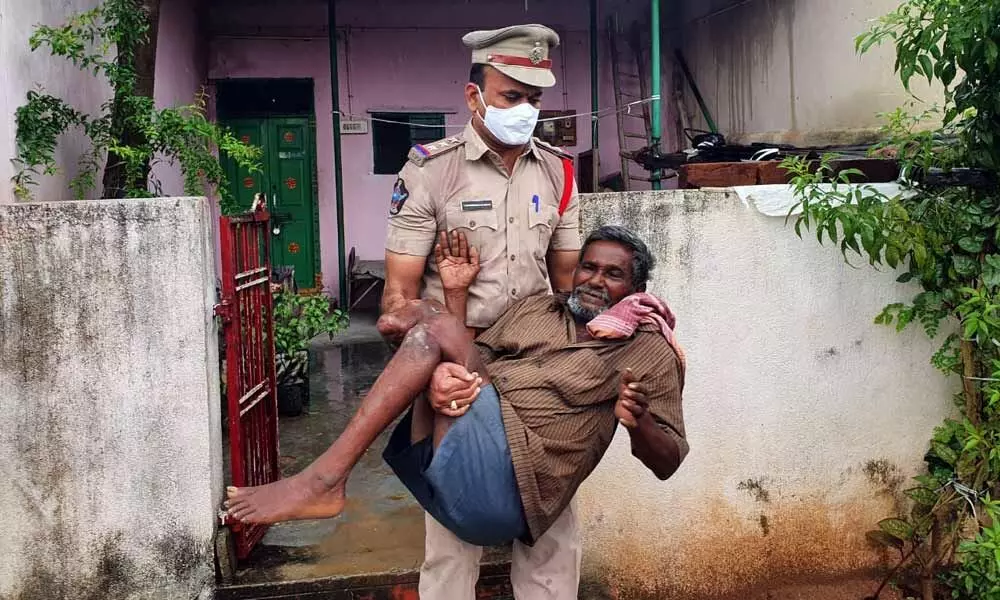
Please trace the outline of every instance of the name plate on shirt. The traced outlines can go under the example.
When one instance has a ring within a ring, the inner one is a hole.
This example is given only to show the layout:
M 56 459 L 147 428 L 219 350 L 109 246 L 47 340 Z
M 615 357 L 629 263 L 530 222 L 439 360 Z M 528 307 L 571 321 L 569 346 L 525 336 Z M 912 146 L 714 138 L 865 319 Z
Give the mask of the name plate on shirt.
M 461 204 L 463 211 L 484 211 L 493 209 L 493 204 L 491 200 L 474 200 L 470 201 L 463 201 Z

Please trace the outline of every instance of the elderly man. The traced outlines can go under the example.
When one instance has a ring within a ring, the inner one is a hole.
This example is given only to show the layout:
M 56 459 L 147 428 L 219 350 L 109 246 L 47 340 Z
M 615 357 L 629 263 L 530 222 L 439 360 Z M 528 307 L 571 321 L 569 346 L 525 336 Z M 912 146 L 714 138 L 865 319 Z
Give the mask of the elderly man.
M 415 301 L 379 322 L 384 333 L 403 335 L 403 342 L 343 433 L 325 453 L 299 474 L 264 487 L 229 490 L 228 510 L 231 517 L 251 524 L 334 516 L 343 511 L 345 482 L 353 466 L 384 429 L 411 407 L 393 434 L 384 456 L 425 509 L 462 540 L 486 546 L 518 539 L 530 545 L 546 532 L 602 458 L 620 422 L 629 430 L 633 454 L 662 480 L 672 476 L 687 453 L 681 405 L 684 371 L 683 358 L 672 337 L 673 316 L 664 305 L 643 291 L 654 260 L 643 242 L 622 227 L 602 227 L 587 238 L 574 274 L 571 295 L 527 298 L 513 307 L 472 344 L 461 322 L 435 302 Z M 449 402 L 463 415 L 454 419 L 419 407 L 421 395 L 445 361 L 460 365 L 470 374 L 477 373 L 477 395 Z M 479 264 L 462 249 L 456 255 L 439 245 L 438 263 L 444 286 L 457 290 L 474 278 Z
M 418 298 L 442 302 L 476 334 L 488 328 L 513 304 L 532 295 L 569 290 L 580 247 L 577 198 L 570 156 L 532 137 L 544 91 L 556 83 L 550 52 L 559 44 L 559 36 L 548 27 L 532 24 L 469 33 L 461 39 L 471 51 L 472 66 L 463 91 L 469 119 L 464 131 L 453 137 L 413 148 L 394 185 L 389 211 L 386 245 L 386 283 L 382 309 L 387 314 Z M 514 543 L 511 576 L 515 598 L 522 600 L 573 600 L 577 598 L 581 552 L 577 519 L 571 502 L 561 517 L 534 546 Z M 428 514 L 425 519 L 425 558 L 420 571 L 421 600 L 474 600 L 482 548 L 462 541 Z M 461 231 L 481 253 L 482 269 L 459 303 L 446 295 L 434 261 L 428 259 L 440 231 Z M 447 403 L 438 406 L 445 416 L 456 416 Z

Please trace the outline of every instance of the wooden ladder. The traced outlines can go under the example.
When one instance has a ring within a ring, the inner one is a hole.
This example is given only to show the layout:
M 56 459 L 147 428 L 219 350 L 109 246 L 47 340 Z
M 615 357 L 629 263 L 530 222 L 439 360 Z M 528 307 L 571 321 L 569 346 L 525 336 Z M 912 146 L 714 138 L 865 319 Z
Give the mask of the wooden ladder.
M 625 191 L 631 190 L 635 181 L 651 182 L 649 174 L 631 159 L 632 153 L 651 145 L 650 104 L 646 102 L 629 107 L 628 104 L 649 98 L 646 62 L 641 45 L 639 23 L 633 22 L 626 34 L 616 14 L 609 17 L 608 27 L 609 45 L 611 52 L 619 147 L 620 151 L 622 185 Z

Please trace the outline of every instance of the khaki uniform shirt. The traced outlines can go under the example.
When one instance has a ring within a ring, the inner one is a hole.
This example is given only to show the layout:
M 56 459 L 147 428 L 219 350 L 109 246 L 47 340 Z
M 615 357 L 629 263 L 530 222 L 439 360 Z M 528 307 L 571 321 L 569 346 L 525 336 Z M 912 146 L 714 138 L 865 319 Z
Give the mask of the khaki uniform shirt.
M 537 140 L 532 140 L 508 177 L 500 157 L 488 148 L 469 123 L 461 135 L 411 150 L 410 159 L 399 174 L 393 206 L 390 212 L 386 250 L 400 254 L 429 257 L 422 284 L 422 297 L 443 301 L 443 290 L 432 253 L 438 232 L 460 230 L 479 251 L 482 269 L 470 289 L 467 307 L 467 326 L 479 328 L 490 327 L 508 307 L 523 298 L 551 292 L 546 261 L 547 250 L 580 250 L 579 207 L 575 182 L 570 203 L 561 218 L 558 214 L 564 180 L 561 152 Z
M 629 367 L 649 389 L 649 411 L 659 427 L 676 441 L 682 461 L 688 452 L 682 410 L 684 368 L 675 351 L 655 326 L 643 325 L 627 340 L 589 340 L 577 343 L 575 321 L 565 304 L 565 295 L 529 298 L 511 308 L 496 324 L 477 338 L 476 343 L 486 363 L 491 382 L 499 391 L 502 416 L 530 536 L 536 541 L 551 526 L 570 502 L 578 488 L 598 464 L 612 441 L 618 423 L 614 411 L 622 372 Z

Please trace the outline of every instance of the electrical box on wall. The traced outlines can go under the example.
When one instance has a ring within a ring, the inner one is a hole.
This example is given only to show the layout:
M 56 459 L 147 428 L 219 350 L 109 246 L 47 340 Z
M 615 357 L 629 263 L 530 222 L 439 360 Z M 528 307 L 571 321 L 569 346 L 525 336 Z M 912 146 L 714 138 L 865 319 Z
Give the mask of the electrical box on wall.
M 368 134 L 368 120 L 342 120 L 340 124 L 340 130 L 341 134 Z
M 576 117 L 571 116 L 576 111 L 565 111 L 541 110 L 539 115 L 540 120 L 535 130 L 535 136 L 554 146 L 561 147 L 571 147 L 577 145 Z

